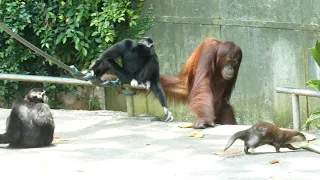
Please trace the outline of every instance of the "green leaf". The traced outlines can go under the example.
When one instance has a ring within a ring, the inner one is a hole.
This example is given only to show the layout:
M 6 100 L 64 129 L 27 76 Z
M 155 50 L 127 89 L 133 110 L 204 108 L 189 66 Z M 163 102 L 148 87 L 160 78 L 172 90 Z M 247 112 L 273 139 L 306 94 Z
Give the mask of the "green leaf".
M 96 25 L 98 22 L 98 20 L 97 19 L 93 19 L 90 24 L 90 26 Z
M 319 41 L 317 41 L 315 46 L 316 47 L 312 48 L 309 49 L 312 56 L 320 68 L 320 45 Z
M 134 19 L 134 20 L 138 18 L 140 16 L 135 15 L 130 19 Z
M 320 80 L 310 80 L 305 84 L 317 90 L 320 90 Z
M 78 44 L 75 44 L 75 49 L 79 51 L 81 46 L 80 43 L 76 43 Z
M 89 44 L 84 42 L 83 45 L 84 47 L 89 48 Z M 82 42 L 83 42 L 83 41 L 82 40 Z
M 135 26 L 137 25 L 136 21 L 131 21 L 129 24 L 130 27 Z
M 99 16 L 98 19 L 99 22 L 103 21 L 105 18 L 104 16 Z
M 74 13 L 73 9 L 70 9 L 67 13 L 66 17 L 70 17 L 74 15 Z
M 103 41 L 99 38 L 95 38 L 95 42 L 100 43 Z
M 52 85 L 46 88 L 53 90 L 51 89 L 56 89 L 56 86 L 54 85 Z
M 107 36 L 106 38 L 105 36 L 105 42 L 109 42 L 110 40 L 111 39 Z
M 315 113 L 317 114 L 311 114 L 309 118 L 307 120 L 305 124 L 315 123 L 313 122 L 320 120 L 320 113 Z
M 83 47 L 81 50 L 82 50 L 82 54 L 85 56 L 87 56 L 87 49 Z
M 99 34 L 99 32 L 94 32 L 93 31 L 92 36 L 95 36 Z
M 320 106 L 318 107 L 317 107 L 311 112 L 314 114 L 320 114 Z
M 49 7 L 48 6 L 47 11 L 52 11 L 53 9 L 53 7 Z
M 57 16 L 59 17 L 58 18 L 61 20 L 65 19 L 63 18 L 65 17 L 61 14 Z
M 109 21 L 105 21 L 104 26 L 104 28 L 108 28 L 110 24 L 110 22 Z
M 126 20 L 122 17 L 121 16 L 118 20 L 119 24 L 121 21 L 125 21 Z
M 65 37 L 65 34 L 64 33 L 60 33 L 56 40 L 55 45 L 57 45 L 63 40 L 61 39 Z
M 63 41 L 63 43 L 64 45 L 67 39 L 67 37 L 65 36 L 62 41 Z
M 318 107 L 317 107 L 313 110 L 311 114 L 305 123 L 306 126 L 310 126 L 310 124 L 314 125 L 316 128 L 320 129 L 320 106 Z
M 84 33 L 80 31 L 76 31 L 76 33 L 77 33 L 81 36 L 83 37 L 84 35 Z
M 127 12 L 130 17 L 133 15 L 133 11 L 132 10 L 128 10 Z
M 75 44 L 78 44 L 80 42 L 80 38 L 79 38 L 76 36 L 74 36 L 74 40 Z

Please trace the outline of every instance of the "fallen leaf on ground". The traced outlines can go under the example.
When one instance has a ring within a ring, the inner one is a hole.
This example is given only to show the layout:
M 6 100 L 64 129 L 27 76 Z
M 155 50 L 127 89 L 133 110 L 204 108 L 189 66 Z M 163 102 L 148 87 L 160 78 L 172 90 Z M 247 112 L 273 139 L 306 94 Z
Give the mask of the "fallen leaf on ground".
M 194 132 L 189 133 L 188 136 L 190 137 L 203 138 L 204 136 L 205 135 L 201 132 L 194 131 Z
M 194 137 L 199 138 L 203 138 L 204 136 L 205 135 L 201 132 L 197 133 L 194 135 Z
M 270 164 L 275 164 L 280 162 L 277 160 L 272 160 L 271 162 L 270 160 Z
M 234 152 L 230 151 L 228 152 L 224 151 L 222 152 L 215 152 L 214 155 L 227 155 L 240 154 L 240 151 Z
M 148 144 L 147 142 L 146 146 L 150 146 L 149 142 Z
M 58 139 L 53 139 L 53 142 L 57 143 L 58 142 L 63 142 L 70 141 L 68 139 L 64 139 L 56 138 Z
M 184 124 L 179 124 L 178 127 L 183 128 L 192 128 L 193 126 L 193 124 L 191 123 L 182 123 Z
M 194 137 L 194 136 L 196 133 L 197 132 L 192 132 L 187 135 L 190 137 Z
M 62 142 L 66 141 L 70 141 L 67 139 L 61 139 L 60 141 Z

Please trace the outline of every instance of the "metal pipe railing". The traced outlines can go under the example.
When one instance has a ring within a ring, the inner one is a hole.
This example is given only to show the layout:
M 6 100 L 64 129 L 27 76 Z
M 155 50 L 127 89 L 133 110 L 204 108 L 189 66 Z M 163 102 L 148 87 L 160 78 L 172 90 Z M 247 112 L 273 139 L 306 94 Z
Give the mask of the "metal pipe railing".
M 311 90 L 303 89 L 292 88 L 286 87 L 276 87 L 276 92 L 279 93 L 288 94 L 292 94 L 292 105 L 293 123 L 293 128 L 296 130 L 300 130 L 300 111 L 299 96 L 318 97 L 320 97 L 320 91 Z
M 276 92 L 279 93 L 289 94 L 293 94 L 301 96 L 318 97 L 320 97 L 320 91 L 310 90 L 305 89 L 301 89 L 285 87 L 276 87 Z
M 0 80 L 22 81 L 27 82 L 37 82 L 44 83 L 42 82 L 61 84 L 79 85 L 88 86 L 92 86 L 95 84 L 93 84 L 89 81 L 85 81 L 73 78 L 65 78 L 59 77 L 45 76 L 29 75 L 9 74 L 1 74 L 0 72 Z M 129 116 L 133 116 L 134 114 L 134 106 L 133 99 L 132 95 L 128 95 L 126 96 L 127 102 L 127 112 Z M 104 108 L 106 111 L 107 107 L 107 93 L 106 86 L 104 86 Z M 123 87 L 129 90 L 132 88 L 129 84 L 124 84 Z M 134 89 L 145 89 L 145 87 L 141 86 L 137 86 L 139 87 L 134 87 Z
M 35 82 L 43 82 L 61 84 L 65 84 L 80 85 L 89 86 L 93 86 L 93 84 L 89 81 L 85 81 L 72 78 L 65 78 L 59 77 L 45 76 L 27 75 L 9 74 L 0 74 L 0 80 L 11 80 L 16 81 Z
M 72 78 L 66 78 L 58 77 L 46 76 L 28 75 L 9 74 L 0 74 L 0 80 L 10 80 L 15 81 L 34 82 L 39 82 L 43 83 L 43 82 L 59 84 L 74 85 L 93 86 L 93 84 L 89 81 L 85 81 Z M 104 87 L 104 96 L 103 107 L 105 111 L 107 108 L 107 102 L 106 98 L 107 94 L 106 87 Z

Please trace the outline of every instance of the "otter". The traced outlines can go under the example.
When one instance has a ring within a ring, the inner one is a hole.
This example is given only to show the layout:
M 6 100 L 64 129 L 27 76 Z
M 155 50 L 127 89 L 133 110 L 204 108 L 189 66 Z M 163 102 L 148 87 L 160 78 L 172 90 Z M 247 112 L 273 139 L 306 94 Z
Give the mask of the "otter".
M 280 148 L 288 148 L 292 150 L 295 150 L 300 149 L 293 146 L 289 143 L 297 142 L 301 142 L 306 140 L 306 137 L 301 132 L 293 130 L 283 130 L 279 128 L 274 124 L 266 122 L 259 122 L 247 129 L 236 133 L 230 138 L 224 150 L 225 151 L 238 139 L 240 139 L 244 141 L 244 151 L 246 154 L 250 154 L 249 149 L 251 148 L 253 149 L 263 145 L 267 144 L 271 145 L 275 147 L 276 152 L 280 153 Z

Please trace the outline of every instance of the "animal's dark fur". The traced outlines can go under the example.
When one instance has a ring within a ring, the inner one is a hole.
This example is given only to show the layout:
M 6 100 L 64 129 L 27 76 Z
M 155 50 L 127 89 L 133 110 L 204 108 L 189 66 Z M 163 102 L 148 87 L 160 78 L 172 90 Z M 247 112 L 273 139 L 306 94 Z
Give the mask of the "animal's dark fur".
M 34 148 L 38 147 L 47 146 L 51 144 L 53 140 L 53 136 L 55 127 L 54 120 L 49 107 L 46 103 L 48 98 L 45 94 L 45 91 L 41 89 L 35 88 L 28 93 L 23 100 L 16 101 L 13 105 L 11 112 L 7 120 L 7 125 L 5 134 L 0 134 L 0 144 L 9 144 L 10 147 L 19 148 Z
M 256 148 L 263 145 L 268 144 L 274 146 L 276 150 L 276 152 L 280 152 L 280 148 L 288 148 L 292 150 L 294 150 L 299 149 L 294 147 L 289 143 L 304 141 L 306 140 L 306 137 L 300 132 L 292 130 L 283 130 L 279 128 L 274 124 L 269 123 L 265 122 L 259 122 L 254 125 L 248 129 L 241 131 L 238 132 L 233 135 L 228 142 L 224 150 L 225 151 L 238 139 L 240 139 L 244 141 L 244 152 L 249 155 L 249 149 L 252 148 Z
M 115 44 L 109 48 L 104 51 L 95 62 L 90 65 L 89 70 L 93 70 L 95 75 L 100 78 L 105 72 L 112 69 L 119 78 L 123 84 L 131 84 L 131 86 L 138 86 L 138 84 L 144 84 L 147 89 L 151 89 L 155 96 L 159 101 L 161 105 L 164 109 L 166 115 L 163 120 L 169 122 L 173 120 L 173 117 L 167 106 L 166 96 L 164 94 L 162 86 L 160 82 L 160 77 L 158 57 L 155 51 L 152 39 L 148 37 L 144 37 L 137 40 L 129 39 L 125 39 Z M 121 57 L 122 67 L 118 65 L 114 60 Z

